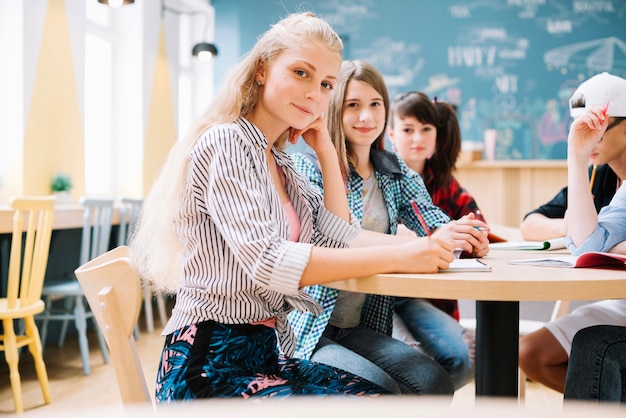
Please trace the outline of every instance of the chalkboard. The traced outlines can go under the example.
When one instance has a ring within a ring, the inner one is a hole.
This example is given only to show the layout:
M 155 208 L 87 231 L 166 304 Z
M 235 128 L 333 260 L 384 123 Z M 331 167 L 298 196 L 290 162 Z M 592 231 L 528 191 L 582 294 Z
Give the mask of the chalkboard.
M 229 66 L 251 47 L 262 32 L 288 13 L 309 10 L 327 19 L 344 40 L 344 59 L 365 59 L 375 65 L 384 75 L 391 97 L 401 91 L 418 90 L 457 106 L 464 142 L 482 142 L 485 130 L 496 129 L 496 159 L 561 159 L 566 157 L 566 135 L 571 120 L 568 109 L 568 100 L 575 88 L 585 79 L 604 71 L 626 78 L 626 1 L 616 0 L 384 0 L 310 0 L 305 2 L 293 0 L 211 0 L 216 12 L 215 38 L 221 53 L 231 48 L 227 56 L 216 59 L 216 88 Z M 234 27 L 239 29 L 235 40 L 232 35 Z

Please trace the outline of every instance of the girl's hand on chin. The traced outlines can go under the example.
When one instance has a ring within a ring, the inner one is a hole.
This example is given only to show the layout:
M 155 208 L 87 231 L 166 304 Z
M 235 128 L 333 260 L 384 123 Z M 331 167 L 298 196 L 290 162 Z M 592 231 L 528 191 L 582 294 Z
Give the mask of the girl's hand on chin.
M 322 149 L 330 144 L 332 146 L 331 140 L 328 131 L 326 122 L 322 114 L 309 125 L 305 128 L 299 131 L 299 135 L 301 135 L 308 146 L 312 148 L 316 152 Z

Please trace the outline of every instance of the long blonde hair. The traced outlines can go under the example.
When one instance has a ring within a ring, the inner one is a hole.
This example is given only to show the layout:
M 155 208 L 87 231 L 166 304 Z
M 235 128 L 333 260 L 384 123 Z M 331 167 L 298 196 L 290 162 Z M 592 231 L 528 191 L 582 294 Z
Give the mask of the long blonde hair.
M 172 148 L 164 165 L 145 199 L 136 228 L 132 232 L 130 242 L 134 261 L 141 276 L 165 291 L 174 291 L 182 282 L 182 246 L 175 230 L 175 222 L 178 218 L 185 184 L 189 154 L 204 131 L 213 125 L 234 122 L 237 118 L 249 115 L 258 101 L 261 89 L 255 82 L 255 77 L 258 67 L 262 64 L 269 67 L 282 52 L 309 44 L 313 40 L 319 40 L 326 43 L 330 50 L 335 51 L 341 56 L 342 42 L 337 34 L 327 22 L 309 12 L 288 15 L 273 26 L 260 37 L 254 46 L 233 69 L 206 111 L 196 122 L 185 139 L 176 143 Z M 286 133 L 279 138 L 278 145 L 285 143 Z

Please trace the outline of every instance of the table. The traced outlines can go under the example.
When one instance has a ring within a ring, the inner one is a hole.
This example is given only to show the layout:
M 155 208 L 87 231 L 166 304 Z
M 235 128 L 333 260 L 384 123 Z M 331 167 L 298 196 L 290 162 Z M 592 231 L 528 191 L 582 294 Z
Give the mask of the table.
M 463 299 L 476 300 L 477 337 L 476 346 L 476 396 L 518 396 L 519 301 L 588 300 L 618 298 L 626 298 L 626 270 L 589 269 L 544 267 L 506 264 L 508 260 L 556 255 L 557 251 L 536 251 L 492 250 L 483 260 L 492 267 L 492 272 L 443 272 L 432 274 L 382 274 L 333 282 L 326 285 L 338 289 L 356 292 L 397 296 L 449 299 Z
M 56 204 L 54 217 L 53 230 L 58 230 L 82 228 L 83 220 L 84 207 L 76 202 L 72 204 Z M 0 204 L 0 234 L 10 234 L 12 231 L 12 222 L 14 211 L 10 208 L 8 204 Z M 115 225 L 119 224 L 120 214 L 119 207 L 115 205 L 112 215 L 112 224 Z
M 48 262 L 45 279 L 49 284 L 51 280 L 63 280 L 74 277 L 73 271 L 79 264 L 79 259 L 82 231 L 84 207 L 78 203 L 62 204 L 55 204 L 55 210 Z M 12 226 L 14 211 L 6 204 L 0 204 L 0 296 L 4 295 L 8 278 L 8 264 L 12 234 Z M 112 214 L 112 230 L 111 243 L 117 242 L 117 226 L 120 220 L 120 213 L 119 206 L 115 205 Z

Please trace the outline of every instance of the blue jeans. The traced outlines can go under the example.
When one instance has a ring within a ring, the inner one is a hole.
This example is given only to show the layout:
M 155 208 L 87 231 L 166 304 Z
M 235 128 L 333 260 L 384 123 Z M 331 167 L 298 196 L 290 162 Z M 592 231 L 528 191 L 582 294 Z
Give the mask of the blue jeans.
M 396 394 L 450 395 L 454 394 L 454 386 L 448 373 L 438 364 L 427 356 L 404 343 L 391 337 L 368 329 L 362 326 L 343 329 L 328 325 L 316 347 L 310 359 L 317 362 L 326 364 L 339 368 L 366 379 Z
M 598 325 L 585 328 L 577 332 L 573 338 L 564 391 L 564 400 L 583 400 L 601 402 L 626 402 L 626 327 L 605 325 Z
M 394 311 L 403 321 L 415 340 L 420 343 L 420 347 L 449 373 L 454 383 L 455 389 L 459 389 L 474 378 L 474 373 L 469 348 L 463 337 L 464 328 L 460 325 L 458 321 L 436 307 L 425 299 L 396 297 Z

